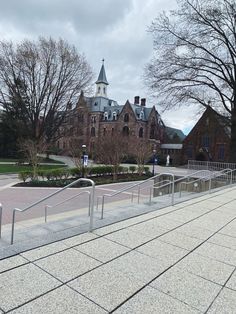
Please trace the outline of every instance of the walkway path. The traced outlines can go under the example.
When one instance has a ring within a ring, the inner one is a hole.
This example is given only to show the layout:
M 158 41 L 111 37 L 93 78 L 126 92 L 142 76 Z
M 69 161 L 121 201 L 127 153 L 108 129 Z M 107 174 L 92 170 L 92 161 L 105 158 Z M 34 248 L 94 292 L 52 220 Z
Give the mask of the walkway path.
M 164 209 L 97 229 L 92 233 L 86 233 L 63 240 L 55 243 L 22 253 L 13 257 L 0 261 L 0 312 L 45 314 L 50 313 L 127 313 L 131 314 L 182 313 L 207 313 L 232 314 L 236 312 L 236 187 L 228 189 L 198 198 L 175 206 Z

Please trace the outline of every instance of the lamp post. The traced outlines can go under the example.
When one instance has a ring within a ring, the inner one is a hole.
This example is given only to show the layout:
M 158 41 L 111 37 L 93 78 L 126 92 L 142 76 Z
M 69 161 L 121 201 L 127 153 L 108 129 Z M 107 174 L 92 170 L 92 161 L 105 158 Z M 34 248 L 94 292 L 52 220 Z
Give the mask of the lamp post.
M 86 146 L 84 143 L 82 146 L 82 177 L 84 177 L 85 171 L 85 158 L 86 150 Z
M 155 168 L 154 170 L 155 162 L 155 157 L 156 151 L 157 150 L 153 149 L 153 165 L 152 174 L 154 177 L 155 174 L 155 170 L 154 172 Z

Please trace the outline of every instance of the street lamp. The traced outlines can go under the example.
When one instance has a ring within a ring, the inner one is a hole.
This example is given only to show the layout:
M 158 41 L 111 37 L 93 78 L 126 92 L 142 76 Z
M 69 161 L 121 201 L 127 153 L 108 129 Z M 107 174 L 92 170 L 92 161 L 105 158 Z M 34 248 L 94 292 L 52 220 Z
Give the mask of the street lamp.
M 85 171 L 85 158 L 86 150 L 86 146 L 84 143 L 82 146 L 82 177 L 84 177 Z
M 153 149 L 153 165 L 152 174 L 154 177 L 155 174 L 155 170 L 154 172 L 155 168 L 154 170 L 155 162 L 155 157 L 156 151 L 157 150 Z

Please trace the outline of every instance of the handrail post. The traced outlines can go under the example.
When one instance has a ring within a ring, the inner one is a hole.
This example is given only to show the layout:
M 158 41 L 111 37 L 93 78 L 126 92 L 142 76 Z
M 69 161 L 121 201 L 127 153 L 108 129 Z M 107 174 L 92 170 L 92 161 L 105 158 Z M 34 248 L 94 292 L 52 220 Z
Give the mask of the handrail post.
M 153 187 L 150 187 L 150 191 L 149 200 L 149 205 L 151 205 L 151 199 L 152 195 Z
M 2 205 L 0 202 L 0 238 L 1 240 L 1 236 L 2 222 Z
M 138 187 L 138 205 L 140 201 L 140 184 Z
M 101 219 L 105 218 L 104 217 L 104 207 L 105 195 L 103 195 L 102 198 L 102 206 L 101 215 Z
M 171 204 L 174 205 L 174 193 L 175 187 L 174 176 L 173 174 L 172 181 L 172 200 Z
M 212 183 L 212 177 L 210 175 L 209 186 L 209 193 L 211 193 Z
M 94 212 L 94 204 L 95 188 L 95 184 L 91 179 L 92 187 L 92 193 L 91 200 L 90 215 L 90 220 L 89 231 L 91 232 L 93 230 L 93 226 Z
M 11 246 L 13 244 L 14 238 L 14 232 L 15 218 L 15 209 L 13 210 L 12 225 L 11 240 Z
M 91 212 L 91 193 L 89 193 L 89 201 L 88 212 L 88 216 L 90 216 Z
M 45 223 L 47 223 L 47 210 L 48 206 L 46 204 L 45 207 L 45 216 L 44 214 L 45 218 Z

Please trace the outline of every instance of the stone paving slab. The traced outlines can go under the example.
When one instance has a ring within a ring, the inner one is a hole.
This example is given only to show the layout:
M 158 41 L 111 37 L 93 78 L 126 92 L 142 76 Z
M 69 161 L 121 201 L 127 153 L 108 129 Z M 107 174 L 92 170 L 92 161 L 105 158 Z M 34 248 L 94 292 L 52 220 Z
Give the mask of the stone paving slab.
M 166 267 L 172 265 L 188 253 L 189 251 L 180 248 L 167 243 L 165 243 L 159 240 L 154 240 L 138 248 L 137 249 L 138 252 L 145 254 L 151 257 L 158 258 L 156 259 L 161 260 L 166 263 Z
M 160 259 L 160 260 L 135 251 L 132 251 L 107 264 L 115 271 L 124 273 L 127 277 L 133 277 L 138 280 L 146 284 L 150 281 L 156 277 L 165 270 L 166 266 L 166 262 Z
M 62 314 L 68 313 L 73 314 L 83 313 L 90 314 L 104 314 L 108 312 L 98 306 L 70 288 L 66 286 L 62 286 L 46 294 L 41 297 L 30 302 L 11 312 L 13 314 L 24 314 L 28 313 L 37 314 L 49 314 L 53 313 Z
M 236 272 L 234 272 L 229 280 L 226 285 L 227 287 L 232 289 L 236 291 Z
M 105 238 L 106 238 L 117 243 L 125 246 L 129 248 L 134 248 L 143 243 L 149 241 L 153 238 L 152 236 L 148 236 L 141 234 L 125 229 L 118 231 L 105 236 Z
M 28 261 L 24 258 L 18 255 L 13 257 L 12 257 L 4 259 L 5 260 L 0 260 L 0 273 L 5 272 L 3 271 L 9 270 L 21 265 L 28 263 Z
M 143 288 L 143 283 L 131 277 L 126 276 L 122 272 L 114 271 L 112 267 L 107 264 L 103 266 L 98 268 L 93 271 L 88 273 L 69 283 L 68 285 L 76 290 L 88 298 L 101 306 L 107 310 L 110 311 L 117 307 L 120 303 L 124 301 L 128 298 L 134 293 L 138 291 L 142 286 Z
M 74 236 L 66 239 L 62 241 L 62 243 L 69 247 L 78 245 L 91 240 L 97 238 L 97 235 L 96 235 L 92 233 L 88 233 L 88 232 L 80 235 Z
M 83 253 L 100 261 L 104 263 L 109 261 L 129 251 L 129 249 L 128 248 L 123 246 L 104 238 L 99 238 L 87 243 L 74 247 L 74 248 Z
M 213 243 L 218 245 L 221 246 L 226 247 L 231 249 L 236 250 L 236 237 L 233 237 L 219 233 L 216 234 L 208 240 L 209 243 Z
M 178 232 L 179 231 L 172 231 L 172 232 L 165 234 L 160 237 L 159 236 L 159 240 L 173 245 L 187 250 L 192 250 L 196 247 L 201 243 L 202 243 L 202 240 L 192 237 L 186 235 Z
M 62 281 L 65 282 L 74 278 L 100 265 L 101 263 L 73 249 L 68 249 L 68 250 L 58 253 L 40 260 L 35 262 L 36 265 L 45 270 L 52 275 Z
M 221 285 L 224 285 L 231 275 L 235 268 L 234 266 L 231 266 L 213 259 L 212 258 L 204 257 L 198 254 L 193 252 L 185 258 L 179 263 L 178 264 L 178 268 L 180 268 L 194 274 L 202 277 L 213 282 L 217 283 Z
M 206 242 L 200 247 L 196 249 L 196 253 L 200 254 L 201 255 L 209 257 L 222 262 L 228 264 L 236 266 L 236 251 L 228 248 L 217 245 L 212 243 Z
M 157 279 L 149 285 L 167 294 L 203 312 L 206 311 L 219 292 L 221 288 L 221 286 L 204 279 L 200 277 L 178 268 L 174 267 Z
M 155 314 L 159 313 L 164 314 L 200 314 L 201 312 L 168 295 L 161 292 L 151 287 L 145 287 L 141 292 L 137 294 L 118 309 L 113 313 L 118 314 L 142 314 L 146 313 L 151 314 Z
M 44 257 L 50 255 L 64 250 L 68 248 L 66 245 L 61 242 L 54 242 L 54 243 L 47 245 L 31 250 L 21 253 L 21 257 L 22 256 L 31 261 L 33 261 Z
M 23 303 L 28 302 L 34 298 L 39 296 L 60 285 L 60 282 L 48 274 L 41 270 L 37 266 L 29 264 L 14 269 L 10 271 L 0 274 L 0 306 L 4 311 L 8 311 L 22 304 Z
M 236 312 L 236 291 L 231 290 L 226 288 L 224 288 L 220 293 L 219 295 L 212 305 L 207 313 L 210 314 L 235 314 Z

